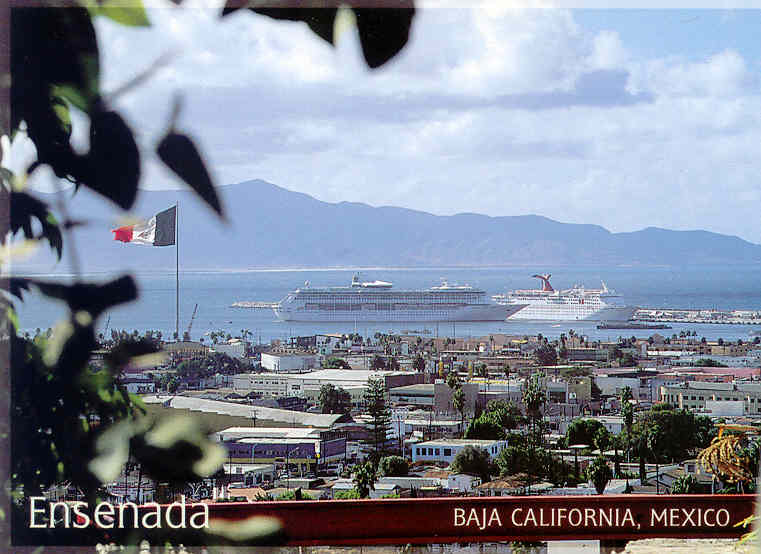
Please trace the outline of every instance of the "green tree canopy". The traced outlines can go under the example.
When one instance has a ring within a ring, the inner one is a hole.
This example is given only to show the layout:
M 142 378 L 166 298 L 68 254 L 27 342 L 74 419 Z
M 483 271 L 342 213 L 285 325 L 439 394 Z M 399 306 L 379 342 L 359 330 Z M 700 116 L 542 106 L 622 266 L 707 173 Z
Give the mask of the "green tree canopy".
M 340 387 L 336 387 L 332 384 L 326 384 L 321 386 L 318 400 L 322 414 L 342 414 L 349 413 L 352 407 L 351 396 L 347 391 Z
M 558 356 L 555 347 L 546 343 L 540 345 L 534 352 L 534 358 L 537 363 L 542 366 L 553 366 L 557 364 Z
M 497 469 L 492 462 L 488 452 L 485 449 L 468 445 L 458 452 L 450 466 L 450 470 L 456 473 L 460 473 L 478 476 L 483 482 L 487 482 L 497 473 Z
M 655 406 L 648 411 L 640 414 L 637 422 L 632 427 L 632 440 L 639 443 L 643 438 L 646 442 L 648 434 L 653 435 L 648 444 L 655 447 L 651 454 L 655 461 L 680 461 L 695 454 L 697 450 L 707 447 L 713 436 L 714 426 L 709 417 L 696 415 L 688 410 L 660 406 Z
M 382 476 L 406 476 L 409 471 L 409 464 L 402 456 L 386 456 L 381 459 L 379 465 L 379 471 Z
M 601 455 L 595 458 L 591 464 L 587 467 L 586 474 L 587 478 L 593 483 L 598 494 L 603 494 L 604 491 L 608 483 L 613 477 L 612 471 L 608 465 L 605 457 Z
M 351 366 L 344 359 L 337 357 L 328 357 L 323 363 L 323 367 L 327 369 L 351 369 Z
M 599 430 L 607 431 L 604 426 L 600 421 L 592 419 L 585 419 L 582 418 L 573 420 L 567 429 L 566 436 L 567 445 L 582 444 L 588 444 L 590 447 L 595 445 L 595 438 Z
M 364 398 L 367 413 L 371 416 L 371 428 L 370 437 L 367 442 L 372 447 L 373 451 L 371 460 L 374 466 L 377 466 L 385 447 L 391 423 L 391 416 L 385 400 L 386 391 L 383 379 L 369 378 Z
M 361 498 L 367 498 L 371 490 L 374 490 L 374 485 L 376 478 L 376 473 L 374 464 L 371 462 L 367 462 L 356 466 L 353 472 L 354 489 L 355 489 Z
M 4 405 L 11 406 L 13 426 L 0 429 L 12 454 L 9 485 L 15 502 L 7 502 L 15 512 L 10 519 L 15 544 L 55 544 L 63 535 L 56 529 L 29 529 L 27 501 L 54 484 L 67 483 L 83 491 L 89 507 L 94 507 L 103 494 L 102 484 L 114 481 L 129 460 L 136 460 L 155 480 L 181 483 L 213 475 L 225 459 L 224 450 L 188 419 L 147 421 L 140 400 L 119 384 L 117 377 L 131 358 L 144 354 L 125 347 L 119 359 L 110 360 L 101 371 L 91 371 L 89 361 L 97 345 L 96 330 L 99 319 L 112 308 L 136 300 L 139 290 L 135 279 L 127 274 L 102 282 L 87 282 L 85 268 L 80 268 L 71 229 L 94 224 L 101 228 L 106 215 L 96 212 L 74 221 L 69 208 L 82 196 L 63 193 L 71 185 L 88 189 L 126 213 L 137 204 L 140 181 L 147 163 L 161 163 L 198 195 L 208 208 L 223 219 L 226 215 L 198 148 L 182 130 L 179 101 L 167 121 L 156 121 L 156 128 L 165 130 L 153 145 L 144 129 L 140 129 L 141 145 L 119 109 L 118 96 L 143 83 L 156 68 L 148 68 L 137 74 L 119 75 L 123 59 L 106 68 L 93 19 L 108 18 L 117 24 L 148 28 L 151 23 L 139 0 L 117 8 L 98 1 L 81 8 L 77 3 L 46 2 L 47 6 L 10 9 L 10 76 L 6 71 L 0 83 L 5 101 L 0 107 L 0 132 L 4 139 L 23 134 L 34 143 L 35 158 L 27 167 L 28 174 L 45 165 L 60 193 L 56 198 L 56 213 L 29 187 L 22 191 L 18 185 L 24 180 L 5 168 L 0 173 L 0 205 L 10 208 L 1 219 L 0 244 L 18 239 L 48 243 L 60 261 L 64 252 L 71 255 L 71 282 L 14 276 L 2 282 L 0 333 L 11 356 L 6 372 Z M 406 44 L 415 8 L 409 4 L 393 9 L 352 8 L 365 61 L 371 68 L 381 66 Z M 30 292 L 64 303 L 68 312 L 46 343 L 40 345 L 20 334 L 14 304 Z M 336 10 L 274 10 L 252 6 L 250 12 L 280 19 L 301 21 L 323 40 L 332 43 Z M 103 530 L 94 525 L 78 531 L 74 540 L 79 545 L 120 541 L 122 529 Z M 90 137 L 73 137 L 71 111 L 75 109 Z M 100 87 L 106 71 L 125 86 L 105 91 Z M 162 544 L 168 536 L 143 530 L 150 543 Z M 239 530 L 238 540 L 261 539 L 261 534 Z M 220 12 L 221 17 L 241 9 L 230 6 Z M 188 535 L 190 542 L 204 539 Z M 191 366 L 187 372 L 202 372 Z

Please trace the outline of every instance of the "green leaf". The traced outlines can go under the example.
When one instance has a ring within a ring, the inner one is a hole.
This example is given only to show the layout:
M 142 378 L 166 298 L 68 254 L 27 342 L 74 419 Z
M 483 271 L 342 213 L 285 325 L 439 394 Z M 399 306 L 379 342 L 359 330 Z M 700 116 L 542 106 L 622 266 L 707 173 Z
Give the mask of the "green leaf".
M 89 101 L 83 91 L 72 85 L 53 85 L 51 88 L 51 93 L 54 97 L 58 97 L 67 101 L 80 110 L 85 112 L 89 110 Z
M 60 123 L 61 129 L 70 137 L 72 128 L 70 115 L 68 106 L 62 98 L 55 96 L 53 96 L 51 100 L 52 107 L 54 112 L 58 118 Z
M 95 31 L 88 11 L 83 8 L 73 7 L 64 9 L 47 7 L 43 8 L 14 8 L 11 12 L 11 29 L 14 36 L 20 38 L 11 42 L 12 70 L 14 77 L 14 93 L 19 93 L 14 99 L 15 108 L 24 107 L 20 115 L 25 119 L 37 108 L 29 103 L 49 102 L 48 96 L 53 85 L 67 85 L 76 90 L 83 101 L 83 106 L 76 105 L 88 111 L 96 102 L 99 97 L 99 53 Z M 28 60 L 36 60 L 31 65 Z
M 0 191 L 0 202 L 8 201 L 10 207 L 10 231 L 12 235 L 22 230 L 27 239 L 46 239 L 56 252 L 59 260 L 62 254 L 63 242 L 61 232 L 55 219 L 45 203 L 24 192 L 13 191 L 9 193 L 5 191 Z M 37 219 L 42 228 L 39 234 L 34 233 L 32 225 L 32 218 Z M 6 195 L 10 196 L 9 201 Z
M 129 2 L 122 0 L 106 0 L 97 5 L 87 7 L 92 15 L 99 15 L 107 17 L 118 23 L 128 26 L 145 27 L 150 26 L 150 22 L 148 18 L 141 0 L 129 0 Z
M 219 215 L 223 217 L 223 211 L 214 186 L 201 157 L 195 145 L 186 135 L 170 132 L 160 143 L 157 148 L 157 152 L 161 160 L 184 181 Z
M 411 25 L 415 12 L 412 0 L 403 0 L 397 4 L 402 7 L 394 8 L 352 8 L 356 16 L 358 32 L 364 57 L 369 67 L 376 68 L 384 64 L 397 54 L 407 44 Z
M 120 115 L 113 111 L 100 110 L 91 115 L 90 138 L 91 149 L 87 156 L 87 167 L 80 179 L 86 186 L 110 199 L 124 210 L 130 209 L 136 199 L 140 174 L 140 154 L 132 132 Z
M 226 458 L 226 448 L 208 439 L 192 418 L 179 416 L 160 419 L 150 430 L 135 437 L 133 441 L 133 450 L 135 457 L 143 463 L 149 473 L 156 478 L 171 479 L 176 481 L 191 480 L 212 475 L 221 467 Z
M 121 422 L 111 426 L 99 435 L 95 444 L 96 455 L 88 465 L 88 469 L 100 482 L 105 483 L 116 480 L 129 457 L 129 442 L 133 435 L 133 428 L 128 422 Z
M 246 543 L 275 544 L 279 543 L 283 532 L 283 526 L 279 519 L 269 516 L 253 516 L 246 519 L 232 522 L 218 518 L 210 519 L 207 531 L 211 535 L 220 537 L 238 543 Z
M 8 319 L 15 329 L 16 331 L 20 328 L 18 316 L 15 310 L 11 304 L 6 309 L 6 314 Z
M 84 311 L 96 317 L 109 308 L 119 304 L 128 302 L 137 298 L 137 287 L 131 276 L 124 276 L 102 285 L 88 284 L 82 284 L 64 285 L 57 283 L 30 280 L 30 283 L 37 287 L 42 293 L 50 297 L 64 300 L 72 312 Z
M 14 175 L 12 171 L 4 167 L 0 167 L 0 176 L 3 182 L 9 186 L 7 187 L 12 187 L 14 178 Z

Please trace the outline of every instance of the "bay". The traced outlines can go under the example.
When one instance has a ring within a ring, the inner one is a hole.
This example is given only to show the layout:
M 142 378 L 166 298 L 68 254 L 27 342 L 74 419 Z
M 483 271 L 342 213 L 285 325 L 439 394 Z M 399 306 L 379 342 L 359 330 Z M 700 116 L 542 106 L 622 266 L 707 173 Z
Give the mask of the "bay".
M 194 308 L 198 304 L 197 313 L 192 325 L 191 336 L 196 341 L 210 331 L 221 330 L 237 336 L 245 328 L 253 333 L 255 342 L 319 333 L 341 333 L 358 332 L 366 336 L 379 332 L 428 331 L 425 336 L 480 336 L 496 333 L 531 335 L 539 333 L 553 339 L 571 329 L 592 339 L 613 339 L 619 336 L 646 336 L 658 332 L 666 336 L 685 330 L 694 331 L 708 339 L 747 340 L 751 331 L 761 329 L 761 325 L 673 324 L 670 330 L 597 330 L 595 322 L 542 322 L 520 321 L 483 323 L 363 323 L 302 323 L 277 321 L 271 310 L 233 308 L 232 303 L 239 301 L 277 302 L 289 292 L 309 281 L 312 286 L 348 285 L 354 273 L 359 272 L 363 280 L 379 279 L 394 282 L 394 288 L 412 289 L 427 288 L 446 278 L 450 284 L 467 284 L 484 289 L 490 295 L 518 288 L 536 288 L 539 282 L 530 275 L 539 272 L 553 272 L 552 283 L 556 289 L 568 288 L 577 283 L 589 288 L 599 288 L 601 280 L 623 296 L 619 302 L 640 307 L 731 310 L 738 309 L 761 310 L 761 265 L 743 266 L 688 266 L 672 267 L 576 266 L 545 268 L 509 267 L 477 268 L 344 268 L 269 269 L 225 272 L 211 271 L 180 272 L 180 333 L 187 330 Z M 98 321 L 98 330 L 103 333 L 108 322 L 109 329 L 160 330 L 164 337 L 172 337 L 175 326 L 175 273 L 136 273 L 141 295 L 137 301 L 111 310 Z M 29 293 L 23 303 L 18 303 L 21 329 L 33 333 L 36 328 L 46 329 L 65 316 L 65 310 L 60 303 Z M 103 282 L 115 276 L 105 274 L 87 274 L 82 278 Z M 63 282 L 71 281 L 71 276 L 36 276 Z

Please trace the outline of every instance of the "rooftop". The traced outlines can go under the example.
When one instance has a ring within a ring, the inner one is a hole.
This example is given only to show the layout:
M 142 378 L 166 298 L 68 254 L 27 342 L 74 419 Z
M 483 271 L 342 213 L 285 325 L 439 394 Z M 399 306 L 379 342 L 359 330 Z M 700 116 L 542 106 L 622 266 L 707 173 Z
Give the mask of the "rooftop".
M 468 445 L 480 447 L 487 447 L 503 441 L 495 440 L 462 439 L 440 439 L 418 443 L 418 446 L 468 446 Z
M 252 406 L 243 404 L 183 396 L 163 395 L 148 395 L 141 398 L 145 404 L 154 404 L 159 403 L 169 408 L 221 414 L 248 418 L 252 418 Z M 306 427 L 329 428 L 346 417 L 342 414 L 314 414 L 303 412 L 256 406 L 254 410 L 258 419 L 283 422 Z

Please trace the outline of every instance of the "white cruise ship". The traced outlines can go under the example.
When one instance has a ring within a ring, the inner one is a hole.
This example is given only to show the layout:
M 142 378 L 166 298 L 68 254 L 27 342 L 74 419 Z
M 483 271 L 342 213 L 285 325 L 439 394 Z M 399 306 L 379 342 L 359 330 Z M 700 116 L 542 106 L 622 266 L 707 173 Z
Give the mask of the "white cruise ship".
M 526 305 L 525 304 L 503 305 L 489 302 L 484 291 L 467 285 L 450 285 L 444 281 L 441 285 L 421 290 L 392 290 L 392 283 L 383 281 L 361 282 L 359 276 L 355 274 L 350 286 L 336 287 L 311 287 L 307 281 L 303 287 L 291 292 L 273 308 L 276 316 L 283 321 L 372 321 L 376 322 L 395 321 L 413 322 L 420 321 L 503 321 Z
M 613 304 L 612 300 L 621 297 L 602 282 L 602 289 L 585 289 L 581 284 L 565 290 L 555 290 L 549 282 L 550 274 L 531 276 L 542 280 L 542 289 L 516 290 L 491 297 L 498 303 L 505 305 L 525 305 L 525 307 L 510 317 L 511 320 L 546 320 L 565 321 L 582 320 L 605 321 L 625 321 L 631 319 L 636 311 L 636 307 L 624 306 Z

